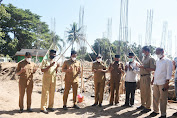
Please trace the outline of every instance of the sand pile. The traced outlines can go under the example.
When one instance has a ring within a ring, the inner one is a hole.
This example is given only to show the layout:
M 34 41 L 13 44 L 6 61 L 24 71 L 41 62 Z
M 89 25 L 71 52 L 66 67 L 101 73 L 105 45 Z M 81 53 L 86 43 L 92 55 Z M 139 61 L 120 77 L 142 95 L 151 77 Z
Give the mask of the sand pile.
M 15 74 L 17 63 L 11 62 L 7 62 L 5 63 L 1 63 L 0 66 L 0 80 L 16 80 L 18 78 Z
M 174 79 L 172 79 L 169 84 L 168 97 L 169 100 L 176 100 L 175 89 L 175 84 Z

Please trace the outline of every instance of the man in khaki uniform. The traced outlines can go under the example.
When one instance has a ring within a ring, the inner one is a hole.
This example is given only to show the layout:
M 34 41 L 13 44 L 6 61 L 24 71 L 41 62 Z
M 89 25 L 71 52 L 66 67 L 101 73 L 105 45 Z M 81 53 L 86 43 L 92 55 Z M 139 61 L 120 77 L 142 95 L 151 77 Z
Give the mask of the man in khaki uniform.
M 24 112 L 23 111 L 23 100 L 25 92 L 25 88 L 26 89 L 27 95 L 27 110 L 28 112 L 32 112 L 31 107 L 31 98 L 33 87 L 33 75 L 36 71 L 35 63 L 31 62 L 31 57 L 32 57 L 30 53 L 28 52 L 26 52 L 25 57 L 25 59 L 19 62 L 16 70 L 16 74 L 20 76 L 19 83 L 19 101 L 20 113 Z
M 150 111 L 151 111 L 151 94 L 152 96 L 151 91 L 152 91 L 151 84 L 151 72 L 154 71 L 155 71 L 156 65 L 155 66 L 155 61 L 150 55 L 150 50 L 148 46 L 144 46 L 142 49 L 142 53 L 143 59 L 142 61 L 143 65 L 139 66 L 140 70 L 140 84 L 141 100 L 141 106 L 136 109 L 143 109 L 142 113 L 143 112 L 146 113 Z
M 113 105 L 113 100 L 115 104 L 115 105 L 119 103 L 119 88 L 121 77 L 121 75 L 124 69 L 123 68 L 123 64 L 118 61 L 120 61 L 119 58 L 120 60 L 120 55 L 115 55 L 115 59 L 114 59 L 115 61 L 110 65 L 109 70 L 111 75 L 110 82 L 110 89 L 111 95 L 109 105 Z M 114 96 L 115 94 L 115 98 Z
M 99 54 L 96 59 L 97 59 L 97 61 L 93 63 L 92 70 L 94 73 L 94 77 L 95 93 L 95 103 L 91 106 L 95 106 L 98 105 L 98 101 L 99 102 L 99 106 L 102 107 L 103 96 L 104 94 L 105 80 L 106 80 L 105 73 L 107 72 L 106 67 L 102 61 L 102 56 Z
M 50 55 L 49 59 L 43 60 L 41 67 L 41 71 L 44 72 L 42 82 L 42 88 L 41 105 L 41 112 L 43 112 L 47 114 L 48 114 L 47 108 L 47 104 L 48 94 L 49 96 L 49 101 L 48 110 L 52 111 L 52 112 L 54 111 L 53 107 L 54 101 L 54 97 L 56 82 L 56 77 L 57 69 L 59 66 L 60 65 L 55 63 L 57 62 L 54 62 L 54 59 L 56 55 L 56 51 L 54 50 L 50 50 Z
M 71 51 L 71 58 L 69 60 L 65 61 L 62 67 L 62 72 L 65 72 L 65 86 L 63 98 L 63 109 L 66 110 L 67 110 L 67 100 L 69 92 L 69 91 L 71 88 L 72 85 L 73 93 L 73 108 L 79 109 L 79 107 L 77 105 L 77 95 L 78 85 L 79 77 L 81 66 L 80 62 L 76 60 L 77 55 L 76 51 Z

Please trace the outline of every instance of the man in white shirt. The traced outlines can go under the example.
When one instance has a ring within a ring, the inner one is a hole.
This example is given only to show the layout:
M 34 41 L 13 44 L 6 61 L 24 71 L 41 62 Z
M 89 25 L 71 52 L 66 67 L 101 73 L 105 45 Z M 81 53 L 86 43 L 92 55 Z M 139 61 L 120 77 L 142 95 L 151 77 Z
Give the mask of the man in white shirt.
M 175 84 L 175 90 L 176 100 L 177 102 L 177 57 L 175 57 L 173 63 L 173 71 L 175 71 L 175 78 L 174 76 Z M 172 115 L 177 116 L 177 112 Z
M 138 74 L 140 70 L 138 66 L 140 64 L 134 59 L 134 55 L 133 53 L 129 53 L 129 57 L 127 58 L 129 58 L 129 62 L 126 64 L 125 69 L 126 73 L 125 82 L 126 96 L 125 105 L 123 106 L 127 106 L 129 107 L 134 105 L 134 99 L 136 86 L 137 78 L 137 74 Z M 130 97 L 131 94 L 131 99 Z
M 157 48 L 156 50 L 156 54 L 159 59 L 156 63 L 156 69 L 154 75 L 154 77 L 152 81 L 153 85 L 153 109 L 154 111 L 149 115 L 153 117 L 159 114 L 159 103 L 160 101 L 160 105 L 161 117 L 159 118 L 166 118 L 166 111 L 168 95 L 169 81 L 171 79 L 172 73 L 173 65 L 171 60 L 164 56 L 164 52 L 163 48 Z

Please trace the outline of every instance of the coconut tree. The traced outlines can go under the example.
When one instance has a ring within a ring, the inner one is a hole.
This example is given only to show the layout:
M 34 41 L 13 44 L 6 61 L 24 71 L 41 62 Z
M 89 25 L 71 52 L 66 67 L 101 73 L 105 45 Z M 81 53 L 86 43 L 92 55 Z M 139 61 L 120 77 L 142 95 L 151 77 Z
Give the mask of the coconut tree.
M 80 41 L 83 40 L 83 34 L 81 32 L 82 27 L 78 28 L 77 25 L 78 24 L 74 22 L 74 23 L 70 25 L 71 27 L 72 28 L 67 31 L 68 35 L 67 38 L 68 36 L 67 41 L 67 42 L 71 42 L 72 44 L 72 49 L 70 50 L 74 50 L 73 49 L 74 42 L 78 43 L 82 42 Z

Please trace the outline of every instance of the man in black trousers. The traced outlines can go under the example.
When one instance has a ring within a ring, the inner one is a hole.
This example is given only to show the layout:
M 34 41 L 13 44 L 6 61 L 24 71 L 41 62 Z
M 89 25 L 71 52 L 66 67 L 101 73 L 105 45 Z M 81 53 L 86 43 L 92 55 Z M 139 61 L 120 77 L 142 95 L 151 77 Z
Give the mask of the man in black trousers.
M 139 63 L 135 60 L 134 55 L 133 53 L 129 53 L 128 59 L 129 57 L 129 61 L 126 65 L 125 68 L 126 74 L 125 81 L 126 97 L 125 104 L 124 106 L 130 107 L 134 105 L 134 99 L 136 86 L 137 78 L 137 74 L 139 73 L 140 69 L 138 67 Z M 130 97 L 131 94 L 131 99 Z

